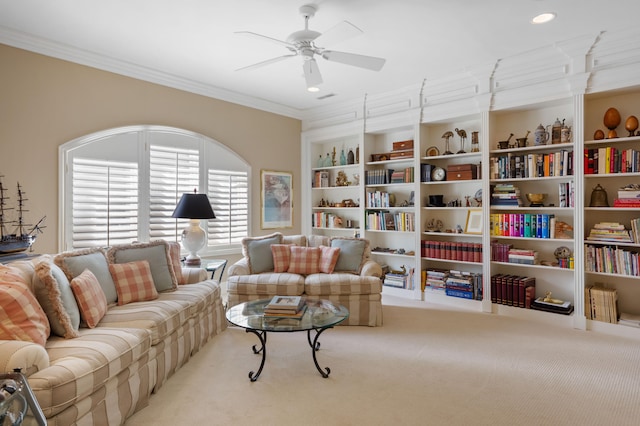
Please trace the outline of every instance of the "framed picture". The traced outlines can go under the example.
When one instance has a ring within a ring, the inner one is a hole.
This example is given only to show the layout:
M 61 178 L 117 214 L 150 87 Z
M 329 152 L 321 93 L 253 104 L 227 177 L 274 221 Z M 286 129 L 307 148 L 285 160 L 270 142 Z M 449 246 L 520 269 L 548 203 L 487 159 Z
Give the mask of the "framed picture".
M 261 229 L 289 228 L 293 227 L 293 207 L 292 198 L 293 190 L 292 173 L 285 172 L 261 170 Z
M 482 234 L 482 223 L 483 225 L 482 216 L 482 209 L 470 209 L 468 212 L 465 230 L 465 233 L 472 234 Z

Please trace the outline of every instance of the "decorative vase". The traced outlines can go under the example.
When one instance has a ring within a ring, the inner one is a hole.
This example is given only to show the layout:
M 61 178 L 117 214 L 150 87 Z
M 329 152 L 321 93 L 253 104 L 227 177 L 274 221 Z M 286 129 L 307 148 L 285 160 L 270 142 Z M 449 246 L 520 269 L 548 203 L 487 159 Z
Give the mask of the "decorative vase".
M 349 151 L 347 157 L 347 164 L 354 164 L 355 160 L 354 158 L 354 154 L 352 149 L 349 149 Z
M 344 149 L 341 150 L 340 159 L 340 165 L 346 165 L 347 163 L 346 155 L 345 154 Z
M 610 130 L 615 130 L 618 125 L 619 125 L 621 121 L 621 117 L 619 111 L 615 108 L 610 108 L 605 112 L 604 119 L 604 125 Z
M 629 133 L 629 137 L 633 137 L 635 135 L 635 131 L 638 127 L 639 125 L 638 118 L 632 115 L 627 118 L 625 122 L 625 128 Z

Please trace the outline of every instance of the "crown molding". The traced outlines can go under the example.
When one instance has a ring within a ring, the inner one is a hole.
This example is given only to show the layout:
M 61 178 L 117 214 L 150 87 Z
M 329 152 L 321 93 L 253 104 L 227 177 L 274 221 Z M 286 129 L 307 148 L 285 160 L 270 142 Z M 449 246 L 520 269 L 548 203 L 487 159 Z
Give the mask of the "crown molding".
M 139 65 L 80 49 L 75 47 L 34 36 L 0 26 L 0 43 L 25 50 L 109 72 L 168 87 L 236 104 L 300 120 L 303 118 L 303 112 L 280 104 L 249 96 L 192 80 L 183 78 Z

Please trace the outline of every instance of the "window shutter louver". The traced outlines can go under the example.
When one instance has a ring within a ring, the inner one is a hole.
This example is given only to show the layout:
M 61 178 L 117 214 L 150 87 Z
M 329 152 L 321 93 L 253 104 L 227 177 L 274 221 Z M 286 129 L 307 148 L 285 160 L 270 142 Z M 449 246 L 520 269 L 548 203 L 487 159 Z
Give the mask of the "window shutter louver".
M 137 239 L 138 225 L 138 168 L 137 163 L 129 162 L 120 162 L 79 158 L 73 158 L 73 205 L 72 240 L 74 249 L 129 243 Z
M 215 213 L 216 219 L 208 221 L 208 239 L 209 245 L 239 244 L 242 238 L 248 236 L 248 174 L 244 172 L 234 172 L 215 170 L 208 170 L 208 185 L 209 191 L 208 195 Z
M 189 193 L 199 188 L 199 155 L 198 150 L 152 145 L 150 151 L 150 193 L 149 210 L 150 236 L 151 240 L 162 239 L 173 241 L 180 241 L 180 235 L 188 223 L 187 219 L 176 219 L 171 217 L 174 210 L 183 193 Z

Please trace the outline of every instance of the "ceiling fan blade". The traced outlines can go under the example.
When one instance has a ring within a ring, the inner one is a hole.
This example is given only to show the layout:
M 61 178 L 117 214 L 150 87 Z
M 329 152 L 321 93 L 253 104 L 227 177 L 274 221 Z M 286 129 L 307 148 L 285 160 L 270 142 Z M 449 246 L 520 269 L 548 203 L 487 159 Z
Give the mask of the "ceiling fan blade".
M 295 46 L 290 43 L 270 37 L 256 33 L 248 31 L 237 31 L 239 32 L 235 32 L 235 34 L 245 35 L 256 38 L 275 43 L 279 44 L 288 48 L 294 51 L 295 51 Z
M 307 88 L 311 87 L 315 87 L 319 85 L 323 82 L 317 63 L 315 59 L 312 59 L 304 61 L 303 68 L 305 79 L 307 84 Z
M 385 63 L 386 59 L 368 56 L 350 53 L 333 51 L 323 51 L 321 54 L 324 59 L 345 64 L 368 69 L 375 71 L 380 71 Z
M 297 56 L 297 54 L 291 54 L 289 55 L 285 55 L 267 60 L 263 61 L 247 66 L 236 69 L 235 71 L 245 71 L 254 69 L 258 68 L 275 63 L 279 62 L 286 59 Z
M 363 33 L 359 28 L 347 21 L 342 21 L 322 34 L 314 40 L 314 45 L 319 46 L 328 47 L 336 43 L 350 39 Z

